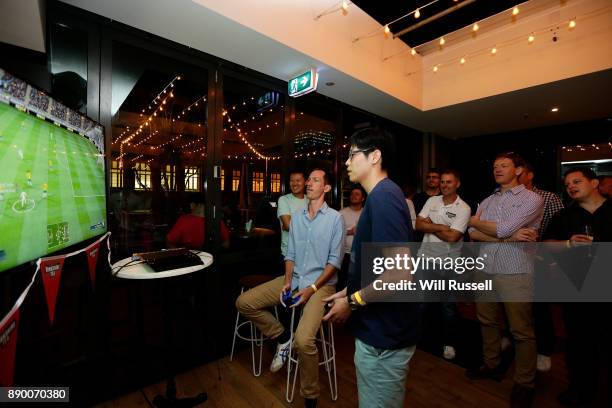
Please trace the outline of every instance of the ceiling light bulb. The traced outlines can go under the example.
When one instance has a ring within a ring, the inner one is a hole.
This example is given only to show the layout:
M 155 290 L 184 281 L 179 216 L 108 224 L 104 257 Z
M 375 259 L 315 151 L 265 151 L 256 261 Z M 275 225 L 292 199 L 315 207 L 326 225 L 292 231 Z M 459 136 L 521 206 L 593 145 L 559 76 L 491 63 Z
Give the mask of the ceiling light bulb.
M 411 50 L 411 54 L 412 56 L 416 55 L 416 51 L 413 47 Z
M 473 27 L 473 31 L 475 32 L 479 30 L 479 26 L 478 23 L 474 23 Z
M 570 20 L 569 23 L 569 28 L 571 29 L 575 28 L 576 24 L 575 20 Z
M 491 54 L 493 54 L 493 55 L 497 53 L 497 50 L 494 46 L 491 50 Z
M 445 44 L 445 40 L 444 37 L 441 37 L 439 41 L 439 43 L 441 46 Z
M 465 64 L 466 60 L 465 57 L 462 57 L 460 61 L 460 65 L 461 63 L 462 65 Z
M 533 34 L 528 37 L 528 41 L 529 43 L 533 43 L 535 39 L 534 35 Z
M 419 9 L 417 8 L 415 12 L 414 13 L 414 18 L 417 19 L 419 18 L 421 14 Z
M 342 3 L 342 7 L 341 5 L 343 15 L 346 15 L 348 12 L 348 6 L 349 8 L 348 2 L 347 0 L 343 0 Z
M 559 111 L 559 108 L 557 107 L 553 107 L 551 110 L 551 112 L 555 113 Z
M 515 16 L 519 14 L 519 10 L 518 6 L 515 6 L 512 11 L 512 15 Z
M 387 37 L 389 36 L 391 32 L 388 24 L 384 26 L 384 31 L 385 37 L 389 38 Z
M 435 73 L 438 72 L 438 66 L 434 66 L 433 68 L 433 72 Z

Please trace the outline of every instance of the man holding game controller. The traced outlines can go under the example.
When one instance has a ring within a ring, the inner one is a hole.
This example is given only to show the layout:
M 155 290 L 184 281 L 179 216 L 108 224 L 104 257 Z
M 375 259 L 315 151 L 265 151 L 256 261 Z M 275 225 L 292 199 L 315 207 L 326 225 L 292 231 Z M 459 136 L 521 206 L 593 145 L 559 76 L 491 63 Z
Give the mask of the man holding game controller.
M 318 374 L 318 352 L 315 341 L 316 334 L 319 329 L 324 312 L 325 304 L 322 300 L 335 293 L 336 274 L 342 263 L 345 226 L 341 215 L 325 203 L 325 194 L 331 190 L 331 176 L 324 170 L 316 169 L 311 172 L 306 184 L 306 196 L 309 202 L 306 207 L 291 214 L 287 252 L 285 258 L 285 275 L 258 286 L 240 295 L 235 304 L 241 314 L 252 321 L 265 336 L 277 340 L 278 345 L 270 369 L 273 373 L 280 370 L 287 361 L 291 338 L 291 328 L 284 327 L 267 309 L 278 304 L 282 304 L 292 308 L 303 305 L 303 312 L 294 335 L 294 346 L 298 354 L 300 377 L 300 393 L 305 399 L 306 407 L 315 407 L 319 393 Z

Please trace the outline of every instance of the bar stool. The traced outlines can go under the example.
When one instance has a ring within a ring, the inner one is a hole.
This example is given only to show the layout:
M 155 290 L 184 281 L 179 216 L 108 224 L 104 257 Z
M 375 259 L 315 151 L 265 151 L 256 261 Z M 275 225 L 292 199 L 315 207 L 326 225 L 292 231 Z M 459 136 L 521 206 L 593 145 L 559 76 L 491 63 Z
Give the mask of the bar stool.
M 323 357 L 319 364 L 324 366 L 327 373 L 330 389 L 331 399 L 335 402 L 338 398 L 337 380 L 336 369 L 336 360 L 334 340 L 333 323 L 329 322 L 322 322 L 319 329 L 319 336 L 315 339 L 322 347 Z M 289 404 L 293 401 L 297 374 L 299 366 L 299 362 L 293 348 L 294 330 L 291 330 L 291 339 L 289 352 L 289 356 L 287 362 L 286 400 Z M 290 327 L 294 329 L 295 313 L 295 308 L 292 308 L 291 323 Z M 303 312 L 303 308 L 301 308 L 300 317 Z M 327 325 L 327 329 L 323 328 Z
M 251 344 L 252 366 L 253 375 L 257 377 L 261 375 L 262 359 L 264 336 L 250 320 L 246 320 L 240 323 L 240 312 L 237 311 L 231 351 L 230 357 L 230 361 L 233 361 L 233 356 L 237 337 Z M 247 290 L 274 279 L 274 276 L 259 274 L 245 276 L 239 279 L 239 285 L 241 286 L 241 290 L 240 294 Z M 240 328 L 244 326 L 248 327 L 250 335 L 244 335 L 240 333 Z M 256 366 L 255 346 L 259 348 L 259 359 Z M 274 306 L 274 312 L 278 320 L 278 314 L 276 306 Z

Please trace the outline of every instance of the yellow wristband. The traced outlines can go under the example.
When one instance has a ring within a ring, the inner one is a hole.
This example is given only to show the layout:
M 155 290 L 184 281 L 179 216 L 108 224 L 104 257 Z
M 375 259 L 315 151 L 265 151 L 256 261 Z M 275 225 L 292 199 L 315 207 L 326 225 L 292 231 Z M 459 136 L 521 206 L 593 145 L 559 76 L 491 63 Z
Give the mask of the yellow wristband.
M 359 305 L 364 306 L 366 304 L 361 297 L 360 291 L 356 291 L 353 295 L 355 299 Z
M 315 284 L 311 284 L 310 286 L 314 291 L 315 293 L 318 289 L 317 286 Z

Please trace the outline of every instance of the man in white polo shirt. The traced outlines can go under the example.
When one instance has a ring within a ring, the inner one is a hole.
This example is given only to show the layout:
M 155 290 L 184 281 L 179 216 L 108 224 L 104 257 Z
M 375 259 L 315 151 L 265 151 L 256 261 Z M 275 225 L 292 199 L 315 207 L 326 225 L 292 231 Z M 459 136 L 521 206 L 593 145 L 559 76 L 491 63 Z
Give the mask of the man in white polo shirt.
M 418 254 L 430 257 L 459 257 L 461 250 L 461 242 L 471 215 L 471 208 L 457 195 L 457 190 L 461 184 L 459 175 L 457 171 L 450 169 L 441 174 L 440 188 L 442 195 L 432 196 L 426 202 L 416 220 L 416 230 L 424 233 L 423 243 Z M 443 335 L 443 356 L 447 359 L 452 359 L 456 356 L 453 344 L 456 309 L 454 302 L 441 302 Z M 432 271 L 439 273 L 443 271 Z

